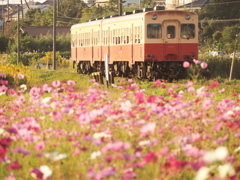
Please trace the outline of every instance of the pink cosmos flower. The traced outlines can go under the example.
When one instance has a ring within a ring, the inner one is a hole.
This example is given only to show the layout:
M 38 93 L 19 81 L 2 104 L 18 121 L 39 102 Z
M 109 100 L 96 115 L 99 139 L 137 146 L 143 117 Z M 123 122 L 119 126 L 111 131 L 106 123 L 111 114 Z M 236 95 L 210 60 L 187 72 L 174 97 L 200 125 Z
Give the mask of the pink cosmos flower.
M 122 180 L 126 180 L 133 179 L 136 177 L 136 173 L 134 172 L 132 168 L 128 168 L 130 169 L 125 169 L 123 172 L 124 176 L 123 174 Z
M 13 162 L 9 165 L 7 167 L 8 170 L 12 170 L 21 169 L 22 168 L 21 165 L 20 166 L 16 160 L 15 162 Z
M 117 141 L 115 142 L 107 144 L 105 147 L 103 147 L 101 151 L 103 152 L 101 153 L 105 153 L 109 151 L 116 152 L 121 152 L 126 150 L 130 148 L 131 144 L 130 146 L 130 143 L 126 142 L 126 143 L 121 141 Z
M 14 89 L 9 89 L 8 92 L 9 95 L 15 96 L 17 94 Z
M 5 78 L 6 78 L 6 74 L 4 73 L 0 73 L 0 77 Z
M 68 80 L 67 83 L 69 86 L 73 86 L 77 83 L 76 82 L 72 80 Z
M 8 85 L 8 81 L 6 80 L 0 80 L 0 84 L 4 85 Z
M 53 121 L 58 121 L 62 119 L 62 115 L 61 112 L 57 111 L 54 111 L 52 115 L 53 115 Z
M 143 126 L 140 130 L 141 135 L 145 136 L 146 134 L 153 133 L 155 131 L 156 125 L 155 123 L 149 123 L 145 125 L 143 125 Z
M 80 149 L 78 148 L 76 148 L 73 153 L 74 156 L 76 156 L 80 153 Z
M 4 158 L 6 153 L 7 153 L 7 150 L 4 148 L 0 147 L 0 159 Z
M 15 175 L 14 177 L 14 173 L 11 172 L 9 176 L 4 178 L 4 180 L 16 180 Z
M 12 139 L 10 138 L 4 138 L 0 139 L 0 147 L 6 148 L 5 149 L 9 147 L 11 142 L 12 142 Z
M 53 88 L 54 87 L 59 87 L 61 84 L 62 83 L 58 80 L 54 81 L 52 83 Z
M 194 59 L 193 62 L 196 64 L 201 64 L 201 61 L 199 60 Z
M 195 88 L 194 87 L 190 87 L 186 90 L 189 91 L 187 92 L 191 94 L 195 92 Z
M 20 73 L 18 75 L 18 79 L 24 79 L 24 74 Z
M 25 155 L 31 154 L 32 153 L 28 151 L 24 148 L 20 147 L 17 147 L 11 151 L 14 153 L 17 153 Z
M 35 168 L 31 171 L 31 176 L 36 179 L 41 180 L 43 179 L 43 174 L 39 169 Z
M 209 88 L 213 89 L 218 86 L 219 86 L 219 82 L 217 81 L 215 81 L 209 84 Z
M 201 62 L 200 67 L 201 65 L 202 70 L 203 69 L 207 68 L 208 64 L 205 62 Z
M 161 81 L 160 80 L 156 80 L 155 83 L 155 85 L 160 85 L 161 83 Z
M 128 82 L 131 83 L 134 81 L 132 79 L 128 79 Z
M 193 85 L 193 82 L 192 81 L 188 81 L 185 85 L 186 89 L 187 88 Z
M 218 90 L 218 93 L 222 93 L 226 91 L 225 90 L 224 88 L 220 90 Z
M 51 174 L 52 176 L 52 171 L 48 166 L 44 165 L 43 165 L 38 168 L 34 168 L 31 172 L 31 176 L 36 179 L 39 180 L 50 180 Z
M 35 147 L 36 151 L 40 151 L 44 149 L 45 149 L 45 143 L 44 142 L 40 142 L 38 143 L 37 143 Z
M 136 92 L 135 95 L 135 97 L 138 102 L 138 104 L 140 104 L 144 102 L 145 101 L 144 94 L 145 93 L 140 92 Z
M 155 163 L 156 162 L 158 158 L 154 152 L 149 152 L 144 158 L 145 162 L 148 163 L 152 162 Z
M 187 68 L 191 65 L 190 64 L 188 61 L 184 61 L 183 63 L 183 67 L 186 68 Z
M 3 86 L 0 86 L 0 95 L 2 95 L 6 93 L 8 89 L 8 86 L 7 88 L 4 84 Z

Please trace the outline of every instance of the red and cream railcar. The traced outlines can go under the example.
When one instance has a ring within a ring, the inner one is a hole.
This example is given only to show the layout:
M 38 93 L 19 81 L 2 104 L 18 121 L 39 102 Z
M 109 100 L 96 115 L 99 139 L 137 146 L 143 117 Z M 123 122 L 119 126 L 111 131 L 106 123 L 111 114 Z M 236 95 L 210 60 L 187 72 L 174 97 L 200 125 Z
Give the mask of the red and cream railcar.
M 198 58 L 198 18 L 197 14 L 193 12 L 170 10 L 156 10 L 115 17 L 105 18 L 98 20 L 88 22 L 74 25 L 71 28 L 71 58 L 77 65 L 77 71 L 80 73 L 90 73 L 95 71 L 104 72 L 104 67 L 105 55 L 108 54 L 109 66 L 109 70 L 118 76 L 134 74 L 141 78 L 146 78 L 150 79 L 157 78 L 183 78 L 186 74 L 185 70 L 182 65 L 184 61 L 191 61 Z

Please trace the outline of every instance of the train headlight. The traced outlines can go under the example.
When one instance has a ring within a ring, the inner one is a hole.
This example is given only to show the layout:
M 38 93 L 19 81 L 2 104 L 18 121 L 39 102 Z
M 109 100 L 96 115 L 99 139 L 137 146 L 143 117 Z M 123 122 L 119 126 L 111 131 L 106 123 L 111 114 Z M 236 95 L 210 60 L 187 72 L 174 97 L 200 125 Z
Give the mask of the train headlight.
M 188 20 L 192 17 L 188 14 L 186 14 L 185 17 L 186 20 Z
M 152 17 L 153 20 L 156 20 L 157 19 L 157 15 L 155 14 L 153 14 Z

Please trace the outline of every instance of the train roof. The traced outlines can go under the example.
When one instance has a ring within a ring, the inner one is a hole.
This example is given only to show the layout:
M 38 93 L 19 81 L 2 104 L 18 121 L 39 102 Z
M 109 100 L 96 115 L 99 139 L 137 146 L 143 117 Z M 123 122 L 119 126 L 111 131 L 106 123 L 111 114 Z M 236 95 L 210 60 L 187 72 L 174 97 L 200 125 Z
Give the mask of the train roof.
M 154 11 L 141 12 L 133 14 L 132 14 L 121 16 L 112 17 L 108 17 L 104 19 L 105 18 L 100 18 L 97 20 L 96 18 L 96 20 L 83 23 L 76 24 L 72 25 L 71 29 L 79 28 L 89 26 L 95 26 L 97 25 L 110 23 L 118 21 L 129 20 L 144 18 L 147 14 L 152 14 L 153 12 L 157 12 L 159 14 L 176 13 L 185 13 L 187 12 L 193 14 L 197 14 L 194 12 L 179 10 L 156 10 Z

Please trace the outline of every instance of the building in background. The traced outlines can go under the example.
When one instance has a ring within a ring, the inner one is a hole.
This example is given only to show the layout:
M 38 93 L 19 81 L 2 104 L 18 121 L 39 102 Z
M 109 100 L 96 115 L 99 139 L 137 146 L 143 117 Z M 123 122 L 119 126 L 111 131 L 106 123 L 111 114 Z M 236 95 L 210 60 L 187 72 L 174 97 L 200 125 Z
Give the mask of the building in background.
M 210 4 L 210 0 L 196 0 L 198 1 L 194 1 L 190 3 L 178 6 L 178 7 L 175 8 L 178 10 L 187 10 L 185 9 L 190 10 L 194 10 L 203 8 L 204 6 L 208 6 Z
M 165 0 L 165 8 L 168 9 L 176 9 L 176 7 L 185 5 L 186 4 L 191 3 L 198 0 Z

